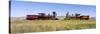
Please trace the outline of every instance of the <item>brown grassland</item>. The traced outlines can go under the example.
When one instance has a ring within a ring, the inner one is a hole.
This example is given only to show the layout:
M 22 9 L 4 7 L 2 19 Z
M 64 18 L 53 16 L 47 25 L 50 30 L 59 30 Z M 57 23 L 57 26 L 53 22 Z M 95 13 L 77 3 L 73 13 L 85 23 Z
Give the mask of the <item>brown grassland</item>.
M 24 20 L 20 20 L 16 19 L 18 20 L 11 20 L 11 33 L 23 33 L 36 32 L 43 32 L 52 31 L 56 31 L 69 30 L 74 30 L 87 29 L 96 28 L 96 20 L 91 19 L 89 20 L 28 20 L 22 19 Z

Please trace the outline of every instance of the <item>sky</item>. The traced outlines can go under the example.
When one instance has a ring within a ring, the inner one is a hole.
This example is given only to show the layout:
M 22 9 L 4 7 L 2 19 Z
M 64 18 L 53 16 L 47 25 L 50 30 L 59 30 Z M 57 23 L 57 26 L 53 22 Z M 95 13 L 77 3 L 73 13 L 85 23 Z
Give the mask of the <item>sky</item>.
M 65 16 L 68 11 L 70 13 L 68 14 L 73 14 L 78 13 L 82 15 L 88 15 L 92 17 L 96 17 L 96 6 L 94 5 L 84 5 L 74 4 L 70 4 L 56 3 L 50 3 L 42 2 L 38 2 L 24 1 L 12 1 L 11 4 L 11 17 L 22 17 L 28 15 L 37 15 L 39 13 L 44 13 L 48 14 L 49 12 L 51 15 L 54 10 L 57 14 L 57 16 Z
M 34 2 L 35 1 L 40 2 L 44 2 L 57 3 L 63 3 L 68 4 L 66 3 L 72 4 L 76 4 L 89 5 L 96 5 L 96 0 L 54 0 L 56 1 L 52 0 L 11 0 L 14 1 L 33 1 Z

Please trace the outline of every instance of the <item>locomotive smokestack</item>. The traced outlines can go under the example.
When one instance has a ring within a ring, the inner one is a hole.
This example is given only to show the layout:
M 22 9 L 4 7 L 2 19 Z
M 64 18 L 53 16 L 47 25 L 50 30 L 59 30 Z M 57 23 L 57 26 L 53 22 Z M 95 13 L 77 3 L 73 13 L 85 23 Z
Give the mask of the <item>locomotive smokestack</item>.
M 56 12 L 52 12 L 53 14 L 54 19 L 57 15 L 57 13 Z
M 69 16 L 69 12 L 66 13 L 66 18 L 70 17 Z

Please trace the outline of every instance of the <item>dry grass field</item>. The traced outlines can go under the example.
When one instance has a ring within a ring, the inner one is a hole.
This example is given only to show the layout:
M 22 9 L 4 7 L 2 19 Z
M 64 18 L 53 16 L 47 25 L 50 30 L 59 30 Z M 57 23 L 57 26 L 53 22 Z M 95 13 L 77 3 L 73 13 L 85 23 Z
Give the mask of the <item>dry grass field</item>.
M 11 32 L 14 33 L 24 33 L 37 32 L 41 32 L 54 31 L 68 30 L 76 30 L 85 29 L 89 29 L 94 28 L 95 30 L 96 26 L 96 20 L 91 19 L 89 20 L 29 20 L 21 19 L 23 20 L 17 19 L 15 20 L 11 20 Z

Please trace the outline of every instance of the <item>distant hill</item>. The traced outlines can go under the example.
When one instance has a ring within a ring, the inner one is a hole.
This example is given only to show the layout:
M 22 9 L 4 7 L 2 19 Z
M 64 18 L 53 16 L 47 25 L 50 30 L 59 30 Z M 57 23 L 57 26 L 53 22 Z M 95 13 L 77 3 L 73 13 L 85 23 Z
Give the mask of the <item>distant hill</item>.
M 16 20 L 22 20 L 26 18 L 24 17 L 11 17 L 11 21 Z
M 96 21 L 96 17 L 91 17 L 91 19 L 95 19 Z

